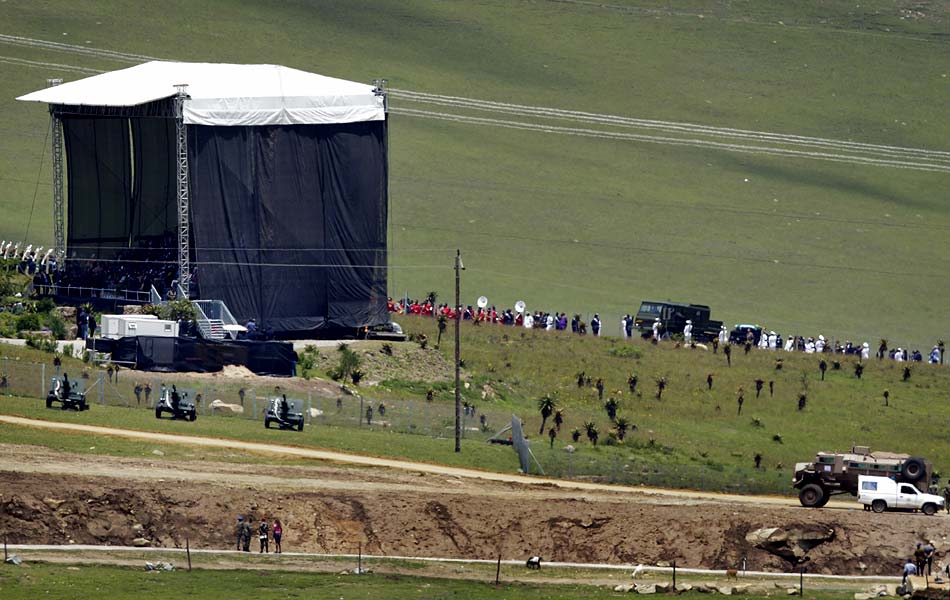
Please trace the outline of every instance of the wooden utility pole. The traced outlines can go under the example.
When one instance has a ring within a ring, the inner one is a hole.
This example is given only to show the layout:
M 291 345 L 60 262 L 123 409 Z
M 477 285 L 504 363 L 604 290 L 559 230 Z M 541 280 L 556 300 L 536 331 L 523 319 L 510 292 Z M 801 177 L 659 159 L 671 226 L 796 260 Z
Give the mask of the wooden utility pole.
M 455 260 L 455 344 L 454 352 L 455 356 L 455 452 L 460 452 L 461 425 L 461 412 L 460 407 L 461 403 L 460 386 L 460 323 L 461 317 L 460 294 L 460 272 L 463 268 L 460 252 L 458 248 Z

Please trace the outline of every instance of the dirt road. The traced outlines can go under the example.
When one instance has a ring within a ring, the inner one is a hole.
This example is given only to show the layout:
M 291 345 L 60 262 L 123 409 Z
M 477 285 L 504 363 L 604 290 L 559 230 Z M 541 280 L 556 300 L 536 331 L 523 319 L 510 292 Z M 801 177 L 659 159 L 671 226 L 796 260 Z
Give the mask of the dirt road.
M 130 439 L 213 448 L 224 448 L 258 453 L 284 455 L 330 462 L 391 469 L 468 479 L 519 484 L 534 487 L 538 486 L 569 491 L 575 496 L 577 491 L 592 492 L 607 492 L 611 494 L 633 494 L 664 501 L 696 504 L 710 502 L 718 503 L 781 506 L 800 508 L 797 499 L 771 496 L 749 496 L 655 488 L 601 484 L 486 471 L 457 467 L 293 446 L 194 436 L 188 436 L 31 419 L 20 417 L 0 415 L 0 423 L 98 435 L 106 435 Z M 856 508 L 852 502 L 832 501 L 827 508 Z
M 779 498 L 759 499 L 706 494 L 698 500 L 693 492 L 647 491 L 573 482 L 560 482 L 296 448 L 120 430 L 116 435 L 199 446 L 224 446 L 263 452 L 286 452 L 333 462 L 325 465 L 298 467 L 244 465 L 203 461 L 175 462 L 115 457 L 77 457 L 28 446 L 0 445 L 0 528 L 12 543 L 93 544 L 131 545 L 136 539 L 153 546 L 182 547 L 186 536 L 195 548 L 231 548 L 236 515 L 279 517 L 286 523 L 285 549 L 309 552 L 348 553 L 361 543 L 364 551 L 373 554 L 491 559 L 501 555 L 516 560 L 534 554 L 556 561 L 650 564 L 675 561 L 682 567 L 733 568 L 746 558 L 750 569 L 786 571 L 792 568 L 786 560 L 745 540 L 748 532 L 767 527 L 817 527 L 834 530 L 834 538 L 809 551 L 809 572 L 893 575 L 917 539 L 934 539 L 940 548 L 950 546 L 950 518 L 907 514 L 873 514 L 858 510 L 806 510 Z M 342 461 L 364 465 L 357 469 L 338 466 Z M 105 428 L 91 428 L 98 434 L 113 433 Z

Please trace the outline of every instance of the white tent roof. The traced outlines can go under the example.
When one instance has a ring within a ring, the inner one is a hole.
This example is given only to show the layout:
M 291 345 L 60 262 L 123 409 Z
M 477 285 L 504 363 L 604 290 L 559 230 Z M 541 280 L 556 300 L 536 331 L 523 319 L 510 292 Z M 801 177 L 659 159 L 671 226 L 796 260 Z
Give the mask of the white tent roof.
M 177 92 L 175 84 L 187 84 L 188 99 L 184 104 L 183 117 L 186 124 L 238 126 L 345 123 L 385 119 L 383 98 L 374 94 L 372 86 L 323 76 L 277 65 L 247 65 L 153 61 L 129 68 L 110 72 L 63 84 L 21 96 L 16 100 L 68 105 L 130 107 L 174 96 Z

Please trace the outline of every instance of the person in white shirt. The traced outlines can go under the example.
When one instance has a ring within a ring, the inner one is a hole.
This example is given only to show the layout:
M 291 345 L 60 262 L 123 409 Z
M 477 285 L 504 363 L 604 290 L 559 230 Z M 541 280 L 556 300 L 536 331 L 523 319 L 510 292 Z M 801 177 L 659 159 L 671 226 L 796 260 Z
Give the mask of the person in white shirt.
M 721 345 L 727 344 L 729 340 L 728 332 L 725 326 L 726 325 L 722 325 L 719 334 L 719 341 Z
M 760 336 L 758 346 L 760 349 L 764 350 L 768 348 L 768 334 L 764 329 L 760 331 Z
M 805 353 L 808 354 L 814 353 L 816 349 L 816 345 L 813 339 L 809 338 L 805 345 Z
M 656 317 L 652 327 L 653 335 L 653 339 L 659 341 L 660 337 L 660 318 Z
M 940 360 L 940 351 L 939 347 L 935 345 L 932 349 L 930 354 L 929 361 L 932 364 L 939 364 Z
M 777 335 L 774 330 L 769 332 L 768 339 L 768 348 L 772 351 L 776 350 L 777 340 Z
M 815 349 L 817 353 L 823 353 L 826 344 L 825 339 L 823 335 L 819 335 L 818 340 L 815 344 Z
M 523 324 L 524 328 L 531 329 L 534 327 L 534 317 L 529 313 L 527 313 L 524 318 Z
M 794 351 L 795 347 L 796 336 L 789 336 L 785 344 L 784 349 L 786 352 L 790 352 Z
M 627 338 L 627 329 L 626 331 L 627 323 L 627 317 L 625 316 L 621 318 L 620 326 L 621 330 L 621 335 L 623 338 Z
M 866 342 L 862 344 L 861 352 L 861 356 L 862 360 L 866 360 L 869 359 L 870 353 L 870 349 L 869 344 L 870 343 Z
M 685 344 L 690 344 L 692 340 L 692 321 L 687 319 L 683 332 Z
M 896 352 L 894 356 L 895 361 L 899 362 L 903 362 L 904 360 L 903 352 L 902 348 L 899 347 Z
M 549 314 L 548 315 L 546 319 L 546 330 L 551 331 L 555 330 L 555 319 L 553 315 Z

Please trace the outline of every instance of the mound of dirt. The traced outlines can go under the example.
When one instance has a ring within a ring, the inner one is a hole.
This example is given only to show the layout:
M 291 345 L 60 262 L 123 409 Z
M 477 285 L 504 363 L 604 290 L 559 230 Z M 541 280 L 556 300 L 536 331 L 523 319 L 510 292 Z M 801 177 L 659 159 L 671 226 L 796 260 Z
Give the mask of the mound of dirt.
M 4 454 L 18 453 L 0 465 L 0 529 L 12 543 L 77 543 L 131 545 L 138 539 L 157 546 L 182 546 L 187 536 L 193 548 L 233 548 L 236 516 L 279 518 L 285 523 L 285 550 L 294 551 L 348 553 L 361 543 L 365 552 L 375 554 L 477 558 L 542 556 L 545 560 L 645 564 L 676 561 L 682 567 L 735 568 L 746 558 L 748 569 L 788 571 L 788 561 L 756 544 L 753 532 L 767 528 L 834 531 L 835 535 L 806 553 L 809 572 L 893 575 L 921 535 L 941 543 L 950 532 L 950 518 L 903 514 L 873 514 L 858 510 L 826 509 L 739 504 L 693 497 L 689 491 L 678 497 L 566 490 L 371 469 L 284 467 L 249 468 L 243 465 L 190 462 L 173 464 L 134 459 L 71 457 L 7 447 Z

